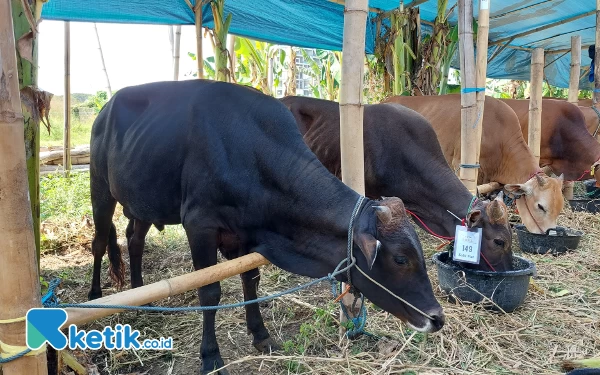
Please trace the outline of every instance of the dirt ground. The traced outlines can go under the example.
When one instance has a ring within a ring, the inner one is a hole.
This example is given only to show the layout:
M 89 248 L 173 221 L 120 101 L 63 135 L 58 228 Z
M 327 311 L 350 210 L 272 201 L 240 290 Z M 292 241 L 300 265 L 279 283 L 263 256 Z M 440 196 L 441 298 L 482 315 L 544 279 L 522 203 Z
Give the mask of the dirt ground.
M 436 334 L 417 334 L 395 318 L 369 304 L 367 330 L 380 338 L 364 336 L 351 341 L 338 339 L 338 308 L 333 302 L 330 285 L 326 283 L 261 305 L 263 316 L 272 336 L 283 344 L 283 351 L 262 356 L 251 346 L 251 336 L 247 335 L 243 308 L 223 311 L 217 313 L 217 332 L 221 352 L 231 374 L 531 374 L 560 374 L 562 360 L 600 356 L 600 215 L 571 212 L 567 207 L 560 218 L 559 224 L 587 232 L 578 250 L 561 256 L 520 254 L 515 235 L 513 241 L 514 252 L 536 262 L 538 274 L 532 281 L 524 305 L 512 314 L 492 313 L 478 306 L 452 304 L 446 301 L 438 286 L 436 269 L 429 261 L 441 242 L 419 231 L 428 261 L 428 269 L 436 294 L 443 305 L 447 317 L 444 329 Z M 92 329 L 127 322 L 145 338 L 174 337 L 174 351 L 92 351 L 73 353 L 95 374 L 194 374 L 199 366 L 198 352 L 202 331 L 202 319 L 199 313 L 160 313 L 128 312 L 102 319 L 83 328 Z M 46 252 L 42 259 L 42 275 L 46 281 L 60 276 L 64 280 L 59 291 L 62 302 L 84 302 L 91 282 L 91 257 L 90 246 L 93 230 L 89 218 L 75 218 L 72 223 L 44 222 L 43 231 L 56 243 L 55 250 Z M 146 284 L 192 271 L 192 264 L 186 238 L 181 227 L 173 226 L 160 233 L 153 227 L 149 233 L 144 256 L 144 280 Z M 308 278 L 298 277 L 270 265 L 262 268 L 259 295 L 271 294 L 305 282 Z M 236 277 L 222 282 L 222 304 L 242 301 L 241 281 Z M 188 306 L 198 304 L 197 293 L 192 291 L 171 299 L 157 302 L 155 306 Z M 103 270 L 103 295 L 115 293 L 106 273 L 107 258 Z M 126 220 L 119 211 L 114 216 L 122 242 Z M 123 254 L 126 264 L 129 260 L 125 250 Z

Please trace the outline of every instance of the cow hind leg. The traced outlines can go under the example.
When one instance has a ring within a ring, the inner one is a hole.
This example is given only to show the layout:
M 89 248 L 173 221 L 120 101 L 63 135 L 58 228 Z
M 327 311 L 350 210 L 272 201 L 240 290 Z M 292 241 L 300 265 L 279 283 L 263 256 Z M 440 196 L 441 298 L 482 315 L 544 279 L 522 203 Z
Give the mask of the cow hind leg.
M 100 276 L 103 256 L 105 255 L 109 242 L 109 238 L 114 236 L 116 241 L 116 232 L 110 233 L 115 229 L 112 223 L 112 219 L 116 205 L 116 200 L 111 196 L 107 189 L 100 192 L 96 189 L 92 188 L 92 196 L 93 216 L 95 229 L 95 233 L 92 242 L 92 253 L 94 257 L 92 283 L 91 288 L 88 294 L 88 299 L 92 300 L 102 296 L 102 290 L 100 284 Z
M 184 225 L 191 250 L 194 267 L 197 271 L 217 264 L 217 230 L 202 230 L 192 222 L 186 222 Z M 215 325 L 216 310 L 203 311 L 203 329 L 202 340 L 200 348 L 200 358 L 202 362 L 201 374 L 208 374 L 219 368 L 224 366 L 224 362 L 221 356 L 216 336 Z M 220 304 L 221 291 L 220 282 L 216 282 L 199 288 L 198 293 L 201 306 L 212 306 Z M 227 375 L 228 371 L 224 369 L 214 374 Z
M 136 288 L 143 285 L 142 268 L 142 260 L 146 236 L 151 226 L 151 223 L 147 223 L 136 219 L 134 220 L 133 231 L 128 242 L 128 248 L 130 260 L 131 288 Z
M 276 341 L 271 338 L 269 333 L 264 324 L 263 318 L 261 314 L 259 304 L 257 303 L 245 305 L 246 318 L 248 330 L 253 336 L 253 344 L 255 348 L 261 352 L 266 353 L 281 349 L 281 347 Z M 247 301 L 257 299 L 257 291 L 260 279 L 260 271 L 256 268 L 241 274 L 243 286 L 244 300 Z

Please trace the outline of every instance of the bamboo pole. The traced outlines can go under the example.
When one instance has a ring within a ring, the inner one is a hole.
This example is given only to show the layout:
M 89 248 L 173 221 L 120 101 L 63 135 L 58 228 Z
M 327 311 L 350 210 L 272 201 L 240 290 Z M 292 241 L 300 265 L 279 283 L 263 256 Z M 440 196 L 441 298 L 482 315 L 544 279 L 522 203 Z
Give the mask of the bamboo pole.
M 594 70 L 594 98 L 593 102 L 596 103 L 600 102 L 600 0 L 596 0 L 596 26 L 595 47 Z
M 581 63 L 581 35 L 571 36 L 571 64 L 570 77 L 569 90 L 568 101 L 576 105 L 578 104 L 579 84 L 580 79 Z
M 480 0 L 480 5 L 478 19 L 476 66 L 477 71 L 476 82 L 476 88 L 486 88 L 488 49 L 489 23 L 489 19 L 491 0 Z M 476 151 L 476 163 L 479 163 L 482 134 L 485 98 L 485 90 L 476 93 L 476 98 L 478 111 L 477 116 L 477 124 L 476 128 L 477 132 L 476 138 L 477 142 Z M 475 178 L 477 182 L 478 168 L 475 171 Z
M 40 289 L 36 255 L 36 250 L 28 181 L 25 146 L 23 141 L 24 123 L 20 96 L 11 1 L 0 1 L 0 75 L 2 83 L 0 89 L 0 183 L 0 321 L 24 317 L 30 308 L 40 307 Z M 47 374 L 46 351 L 42 351 L 36 355 L 26 356 L 2 365 L 2 374 L 7 375 L 40 375 Z M 18 321 L 10 323 L 0 322 L 0 342 L 25 349 L 26 321 Z
M 200 80 L 204 78 L 203 65 L 203 46 L 202 23 L 202 4 L 203 0 L 196 0 L 196 3 L 193 9 L 195 16 L 196 43 L 197 52 L 196 55 L 198 70 L 197 76 Z
M 122 305 L 139 306 L 177 295 L 242 273 L 261 266 L 269 264 L 268 260 L 258 253 L 252 253 L 244 256 L 193 272 L 139 287 L 87 302 L 83 304 Z M 66 308 L 68 319 L 62 328 L 66 328 L 71 324 L 80 325 L 110 315 L 123 311 L 122 309 L 74 308 Z
M 181 30 L 181 24 L 175 27 L 174 35 L 173 56 L 173 80 L 178 82 L 179 78 L 180 56 L 180 52 Z
M 227 44 L 227 48 L 229 53 L 230 65 L 230 72 L 232 80 L 233 82 L 235 78 L 236 61 L 235 44 L 235 35 L 231 34 L 228 35 Z
M 109 100 L 112 96 L 112 91 L 109 78 L 107 71 L 103 54 L 103 52 L 96 23 L 94 23 L 95 34 L 97 39 L 98 48 L 103 71 L 105 76 L 106 82 L 107 97 Z
M 496 190 L 500 189 L 502 186 L 500 183 L 496 182 L 491 182 L 481 185 L 480 184 L 477 188 L 478 194 L 483 195 L 487 194 Z
M 340 92 L 340 123 L 341 169 L 343 182 L 360 194 L 365 195 L 364 170 L 363 117 L 364 108 L 363 103 L 363 76 L 364 70 L 366 21 L 368 12 L 368 0 L 346 0 L 344 12 L 343 52 Z M 352 309 L 353 295 L 347 294 L 342 300 L 348 311 L 352 315 Z M 347 319 L 344 314 L 340 310 L 340 321 L 344 323 Z M 345 291 L 345 285 L 341 286 Z
M 477 120 L 477 105 L 475 92 L 469 92 L 461 93 L 461 165 L 468 166 L 460 168 L 460 178 L 463 183 L 472 194 L 476 194 L 477 190 L 477 168 L 472 168 L 477 162 L 477 132 L 473 126 Z M 461 71 L 461 86 L 462 90 L 475 88 L 475 72 L 472 19 L 473 19 L 473 4 L 471 0 L 459 0 L 459 16 L 458 20 L 459 30 L 460 65 Z
M 64 152 L 63 157 L 63 164 L 65 175 L 68 175 L 71 168 L 71 157 L 70 153 L 71 135 L 71 101 L 70 78 L 70 22 L 65 20 L 64 27 L 64 70 L 65 68 L 64 77 L 64 122 L 63 145 Z
M 541 126 L 542 104 L 543 71 L 544 63 L 544 52 L 543 48 L 537 48 L 532 52 L 531 69 L 529 116 L 528 141 L 528 145 L 532 152 L 538 164 L 540 159 Z
M 577 35 L 571 37 L 571 64 L 569 88 L 568 101 L 574 105 L 578 105 L 579 86 L 581 66 L 581 36 Z M 564 181 L 562 191 L 565 198 L 569 200 L 574 198 L 574 181 Z

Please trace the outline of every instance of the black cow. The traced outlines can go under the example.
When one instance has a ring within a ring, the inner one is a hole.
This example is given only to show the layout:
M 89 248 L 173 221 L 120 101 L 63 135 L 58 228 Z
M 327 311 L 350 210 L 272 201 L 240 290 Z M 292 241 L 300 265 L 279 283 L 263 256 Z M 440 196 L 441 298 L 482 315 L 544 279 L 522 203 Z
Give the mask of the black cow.
M 90 177 L 95 233 L 92 245 L 94 268 L 90 299 L 101 297 L 100 278 L 101 259 L 108 248 L 112 276 L 123 284 L 123 267 L 112 218 L 117 201 L 135 224 L 128 232 L 132 274 L 138 275 L 141 284 L 141 260 L 146 232 L 151 225 L 161 226 L 182 223 L 187 235 L 195 269 L 201 269 L 216 264 L 218 247 L 230 258 L 256 251 L 284 270 L 310 277 L 321 277 L 331 272 L 346 256 L 347 232 L 351 214 L 360 196 L 328 172 L 305 144 L 292 115 L 278 100 L 237 85 L 201 80 L 179 82 L 160 82 L 121 89 L 103 108 L 92 128 Z M 399 198 L 389 198 L 378 202 L 366 199 L 360 208 L 354 226 L 354 235 L 357 266 L 351 270 L 352 282 L 371 301 L 421 331 L 431 332 L 439 330 L 444 322 L 443 311 L 435 298 L 427 275 L 421 246 Z M 223 365 L 215 334 L 215 311 L 203 312 L 203 337 L 201 346 L 202 372 L 208 372 Z M 247 323 L 257 349 L 268 350 L 275 345 L 263 323 L 257 303 L 246 307 Z M 221 291 L 219 282 L 198 289 L 201 305 L 215 305 L 219 303 Z M 245 301 L 256 298 L 259 272 L 255 269 L 242 275 Z M 356 267 L 430 316 L 423 315 L 393 297 L 359 273 Z M 338 275 L 340 281 L 346 281 L 345 275 Z
M 482 228 L 482 257 L 479 264 L 463 264 L 464 267 L 485 270 L 505 271 L 512 269 L 511 231 L 508 221 L 508 209 L 500 199 L 491 202 L 478 200 L 470 208 L 473 196 L 448 166 L 433 128 L 424 117 L 412 110 L 397 104 L 387 103 L 364 106 L 365 183 L 366 193 L 368 197 L 396 196 L 402 199 L 407 208 L 416 216 L 415 222 L 441 236 L 448 237 L 454 235 L 456 225 L 461 223 L 448 212 L 449 211 L 463 219 L 470 228 Z M 307 144 L 326 167 L 341 179 L 339 103 L 306 97 L 287 97 L 280 100 L 292 111 Z

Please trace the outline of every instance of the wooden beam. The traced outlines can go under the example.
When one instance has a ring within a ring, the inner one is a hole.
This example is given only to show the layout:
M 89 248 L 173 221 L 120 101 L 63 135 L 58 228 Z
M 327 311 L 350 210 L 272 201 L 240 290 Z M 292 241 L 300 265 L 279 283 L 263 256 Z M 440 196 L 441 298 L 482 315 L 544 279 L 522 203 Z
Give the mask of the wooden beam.
M 87 302 L 83 304 L 120 305 L 140 306 L 177 295 L 248 271 L 263 265 L 270 264 L 268 260 L 258 253 L 252 253 L 244 256 L 193 272 L 139 287 Z M 123 311 L 123 309 L 67 308 L 68 319 L 62 328 L 66 328 L 71 324 L 80 325 Z
M 174 34 L 173 57 L 173 80 L 178 82 L 179 78 L 180 58 L 180 53 L 181 29 L 181 25 L 177 25 L 174 29 Z
M 594 77 L 594 89 L 593 102 L 597 104 L 600 100 L 600 0 L 596 0 L 596 33 L 595 40 Z
M 520 33 L 507 37 L 496 40 L 490 43 L 490 45 L 494 45 L 501 44 L 511 39 L 514 39 L 528 35 L 552 28 L 558 26 L 592 15 L 596 13 L 596 11 L 592 11 L 581 14 L 559 21 L 555 22 L 542 26 Z
M 578 104 L 578 100 L 581 65 L 581 36 L 577 35 L 571 37 L 571 60 L 570 79 L 569 88 L 568 101 L 576 105 Z
M 64 96 L 64 121 L 63 144 L 64 153 L 63 156 L 63 165 L 65 173 L 68 176 L 71 166 L 71 157 L 70 153 L 71 141 L 71 100 L 70 77 L 70 21 L 65 21 L 64 24 Z
M 364 170 L 363 119 L 364 108 L 363 103 L 363 80 L 365 53 L 365 42 L 366 22 L 368 14 L 368 0 L 346 0 L 344 12 L 343 52 L 341 79 L 339 100 L 340 108 L 341 173 L 343 182 L 361 195 L 365 195 Z M 342 300 L 351 316 L 353 315 L 352 303 L 354 298 L 351 294 L 347 294 Z M 340 321 L 345 322 L 347 317 L 340 311 Z
M 491 0 L 479 0 L 479 7 L 477 41 L 476 70 L 476 88 L 486 88 L 488 49 L 489 23 Z M 476 163 L 479 164 L 483 122 L 485 98 L 485 91 L 476 93 L 477 111 L 477 124 L 476 128 L 477 132 L 476 139 L 477 143 L 476 150 Z M 475 169 L 475 182 L 477 179 L 478 169 Z
M 198 71 L 197 76 L 200 80 L 204 78 L 203 67 L 203 46 L 202 23 L 202 8 L 203 0 L 196 0 L 196 4 L 193 9 L 195 17 L 196 41 L 196 45 L 197 51 L 196 55 Z
M 22 319 L 30 308 L 41 307 L 39 277 L 36 256 L 36 248 L 28 182 L 25 144 L 23 140 L 25 130 L 20 93 L 11 1 L 0 1 L 0 75 L 1 79 L 0 94 L 0 247 L 0 320 L 0 342 L 15 347 L 14 351 L 21 352 L 27 348 L 25 340 L 26 322 Z M 31 355 L 3 364 L 1 372 L 5 375 L 47 375 L 46 351 L 42 350 Z M 5 352 L 6 345 L 0 352 L 3 358 L 14 354 Z
M 540 159 L 541 126 L 542 104 L 543 71 L 544 65 L 544 50 L 541 48 L 537 48 L 532 52 L 531 67 L 530 94 L 529 115 L 528 141 L 528 145 L 532 152 L 538 164 Z
M 474 54 L 473 37 L 473 2 L 470 0 L 458 0 L 459 14 L 458 20 L 459 36 L 460 65 L 461 73 L 461 86 L 462 90 L 469 89 L 474 89 L 476 84 Z M 477 162 L 477 132 L 474 126 L 477 120 L 477 109 L 476 96 L 475 92 L 467 92 L 461 94 L 461 165 L 468 166 L 474 166 Z M 463 183 L 472 194 L 477 194 L 477 168 L 460 167 L 459 177 Z

